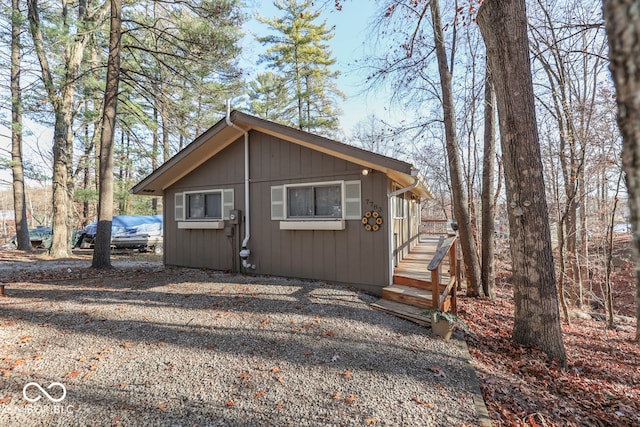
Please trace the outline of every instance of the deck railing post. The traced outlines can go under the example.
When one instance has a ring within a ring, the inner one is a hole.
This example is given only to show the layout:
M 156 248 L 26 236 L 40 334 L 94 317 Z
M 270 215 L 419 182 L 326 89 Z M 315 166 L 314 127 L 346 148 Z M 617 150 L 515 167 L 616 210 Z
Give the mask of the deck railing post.
M 432 305 L 434 309 L 439 309 L 439 293 L 440 273 L 440 269 L 439 267 L 431 271 L 432 294 Z
M 448 254 L 449 258 L 450 270 L 450 276 L 456 280 L 456 282 L 452 288 L 451 307 L 453 313 L 457 315 L 457 289 L 459 285 L 459 273 L 458 275 L 459 268 L 459 264 L 457 260 L 457 238 L 451 246 Z
M 457 265 L 457 259 L 456 255 L 457 247 L 457 240 L 455 240 L 449 249 L 448 256 L 449 260 L 450 274 L 453 278 L 458 276 L 456 275 L 458 266 Z
M 452 290 L 451 309 L 452 313 L 455 315 L 457 315 L 457 286 L 453 286 Z

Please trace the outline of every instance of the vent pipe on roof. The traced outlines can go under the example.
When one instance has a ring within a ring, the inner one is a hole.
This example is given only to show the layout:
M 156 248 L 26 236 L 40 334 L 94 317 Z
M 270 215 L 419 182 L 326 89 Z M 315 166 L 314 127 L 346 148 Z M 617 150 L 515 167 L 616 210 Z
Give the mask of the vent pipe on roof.
M 249 192 L 250 188 L 249 159 L 249 132 L 238 126 L 231 121 L 231 101 L 229 98 L 226 103 L 226 123 L 227 125 L 240 131 L 244 134 L 244 164 L 245 206 L 245 235 L 240 252 L 239 254 L 242 260 L 242 264 L 244 268 L 248 268 L 255 269 L 255 265 L 250 264 L 248 260 L 251 252 L 247 246 L 250 238 L 250 196 Z

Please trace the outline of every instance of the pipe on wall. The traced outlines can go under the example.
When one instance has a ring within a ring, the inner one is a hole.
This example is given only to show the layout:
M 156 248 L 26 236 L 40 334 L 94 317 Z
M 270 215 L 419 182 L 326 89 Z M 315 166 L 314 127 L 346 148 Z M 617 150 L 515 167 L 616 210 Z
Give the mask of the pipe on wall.
M 249 132 L 233 123 L 230 116 L 231 110 L 231 101 L 227 100 L 226 106 L 227 108 L 225 121 L 227 125 L 242 132 L 244 135 L 244 165 L 245 209 L 245 236 L 241 246 L 240 255 L 242 261 L 243 267 L 255 269 L 255 265 L 251 265 L 248 261 L 251 252 L 247 246 L 250 239 L 250 187 L 249 158 Z

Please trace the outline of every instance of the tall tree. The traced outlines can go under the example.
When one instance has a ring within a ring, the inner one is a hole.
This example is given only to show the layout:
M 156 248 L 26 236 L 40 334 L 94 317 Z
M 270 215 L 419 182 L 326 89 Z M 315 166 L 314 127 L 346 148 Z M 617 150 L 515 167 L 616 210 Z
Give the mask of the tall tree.
M 477 21 L 486 44 L 487 60 L 493 76 L 498 110 L 509 221 L 515 307 L 513 337 L 522 344 L 539 346 L 544 352 L 566 364 L 566 355 L 562 338 L 555 273 L 538 132 L 531 69 L 525 0 L 486 0 L 478 10 Z
M 104 100 L 102 125 L 100 145 L 100 169 L 99 192 L 98 220 L 92 266 L 94 268 L 111 268 L 110 253 L 114 195 L 113 157 L 114 137 L 116 119 L 118 91 L 120 71 L 121 29 L 122 0 L 110 0 L 111 8 L 109 46 L 109 52 Z
M 452 71 L 447 56 L 441 14 L 438 0 L 432 0 L 425 5 L 425 9 L 430 4 L 436 56 L 439 71 L 447 155 L 448 160 L 455 218 L 459 226 L 459 232 L 467 280 L 467 293 L 471 296 L 478 296 L 482 294 L 480 266 L 477 249 L 472 228 L 472 221 L 468 208 L 469 202 L 468 195 L 465 190 L 459 153 L 455 108 L 451 78 Z
M 496 139 L 495 134 L 495 93 L 490 69 L 486 66 L 486 72 L 484 96 L 484 150 L 482 180 L 482 228 L 481 245 L 482 283 L 484 294 L 492 300 L 496 298 L 495 291 L 495 208 L 494 203 Z
M 76 85 L 85 46 L 89 40 L 91 32 L 100 24 L 108 8 L 106 3 L 95 9 L 88 8 L 86 1 L 80 1 L 77 5 L 77 20 L 71 19 L 67 3 L 60 9 L 59 31 L 55 36 L 62 38 L 54 41 L 46 39 L 40 15 L 40 6 L 37 0 L 27 0 L 29 23 L 35 51 L 41 68 L 41 74 L 48 100 L 52 107 L 55 119 L 53 142 L 53 158 L 52 243 L 49 252 L 55 258 L 67 257 L 70 253 L 71 201 L 69 173 L 73 159 L 73 113 Z M 60 59 L 60 67 L 52 67 L 49 55 L 55 55 Z M 58 68 L 62 69 L 62 75 L 56 76 Z
M 261 22 L 265 23 L 276 33 L 257 39 L 262 43 L 269 46 L 264 54 L 260 58 L 281 75 L 287 91 L 287 106 L 281 112 L 282 122 L 295 126 L 302 130 L 333 135 L 338 129 L 338 116 L 341 112 L 337 106 L 337 99 L 344 98 L 344 94 L 338 89 L 336 83 L 339 73 L 330 69 L 337 62 L 332 56 L 327 41 L 333 38 L 332 30 L 326 27 L 326 22 L 319 24 L 314 23 L 320 15 L 320 11 L 312 11 L 313 1 L 307 0 L 300 3 L 296 0 L 275 1 L 274 5 L 285 15 L 278 18 L 258 18 Z
M 209 127 L 224 106 L 224 100 L 239 92 L 242 85 L 238 65 L 240 30 L 244 17 L 240 12 L 240 0 L 213 2 L 206 0 L 191 0 L 177 3 L 146 0 L 124 7 L 123 12 L 123 24 L 121 94 L 119 109 L 124 126 L 131 137 L 142 132 L 154 134 L 153 139 L 141 147 L 142 163 L 135 168 L 147 173 L 176 152 L 185 142 L 193 139 L 203 130 Z
M 23 134 L 22 123 L 23 116 L 22 93 L 20 82 L 21 66 L 21 25 L 24 19 L 19 7 L 19 0 L 12 0 L 11 17 L 11 79 L 10 83 L 12 106 L 12 140 L 11 161 L 13 193 L 17 246 L 18 250 L 31 251 L 32 247 L 30 241 L 27 216 L 24 173 L 22 149 L 22 138 Z
M 428 111 L 430 118 L 420 118 L 421 138 L 435 122 L 445 133 L 428 139 L 444 141 L 448 177 L 442 176 L 444 185 L 449 187 L 453 214 L 458 224 L 467 282 L 468 295 L 478 295 L 482 293 L 479 257 L 473 227 L 475 220 L 471 214 L 468 190 L 472 185 L 473 178 L 465 181 L 454 95 L 454 66 L 458 60 L 456 53 L 458 39 L 456 25 L 443 25 L 439 1 L 426 1 L 390 0 L 383 3 L 384 7 L 379 23 L 381 37 L 393 37 L 393 40 L 378 41 L 393 48 L 381 49 L 381 56 L 374 59 L 374 71 L 368 80 L 374 84 L 392 81 L 395 99 L 415 111 L 425 111 L 424 105 L 435 102 L 440 111 Z M 442 149 L 425 144 L 421 148 L 424 152 L 412 158 L 429 161 L 424 164 L 433 163 L 434 156 L 432 150 Z M 452 28 L 445 39 L 445 27 Z M 468 152 L 475 152 L 475 147 L 469 147 Z M 457 22 L 457 11 L 456 16 L 450 18 Z M 473 119 L 468 127 L 473 128 Z M 475 172 L 470 170 L 468 177 Z M 412 138 L 414 143 L 420 139 Z
M 585 293 L 583 280 L 587 280 L 586 224 L 583 216 L 586 197 L 584 185 L 588 150 L 594 139 L 595 100 L 598 82 L 605 80 L 606 67 L 603 58 L 606 42 L 601 26 L 597 22 L 600 18 L 597 8 L 598 0 L 581 1 L 571 0 L 553 3 L 538 1 L 529 3 L 533 10 L 530 14 L 530 30 L 535 80 L 541 82 L 536 94 L 541 113 L 550 120 L 542 120 L 548 129 L 545 134 L 554 156 L 553 166 L 558 169 L 556 182 L 562 187 L 554 190 L 557 202 L 558 262 L 559 266 L 558 279 L 559 292 L 579 308 L 584 304 Z M 562 22 L 557 16 L 572 16 L 568 22 Z
M 636 341 L 640 341 L 640 104 L 639 100 L 640 92 L 640 6 L 638 0 L 604 0 L 603 8 L 609 45 L 610 66 L 617 93 L 618 115 L 618 123 L 623 139 L 623 150 L 622 157 L 626 180 L 633 231 L 633 244 L 636 267 L 636 310 L 637 316 Z
M 269 71 L 264 73 L 260 73 L 255 80 L 249 83 L 250 110 L 259 117 L 274 121 L 281 121 L 285 118 L 282 113 L 287 110 L 288 97 L 285 78 Z

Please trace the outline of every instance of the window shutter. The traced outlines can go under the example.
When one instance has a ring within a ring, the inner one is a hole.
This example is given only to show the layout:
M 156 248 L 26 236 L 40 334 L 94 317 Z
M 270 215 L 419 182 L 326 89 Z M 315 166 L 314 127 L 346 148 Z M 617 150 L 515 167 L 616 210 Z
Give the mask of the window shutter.
M 284 198 L 285 186 L 271 186 L 271 220 L 285 220 L 284 203 Z
M 175 194 L 175 203 L 174 207 L 175 221 L 180 221 L 184 220 L 184 193 L 179 192 Z
M 224 189 L 222 195 L 222 215 L 225 220 L 229 219 L 229 212 L 234 209 L 234 189 Z
M 360 220 L 362 216 L 361 207 L 361 183 L 360 179 L 355 181 L 345 181 L 344 185 L 345 197 L 344 195 L 345 205 L 345 219 L 350 220 L 355 219 Z

